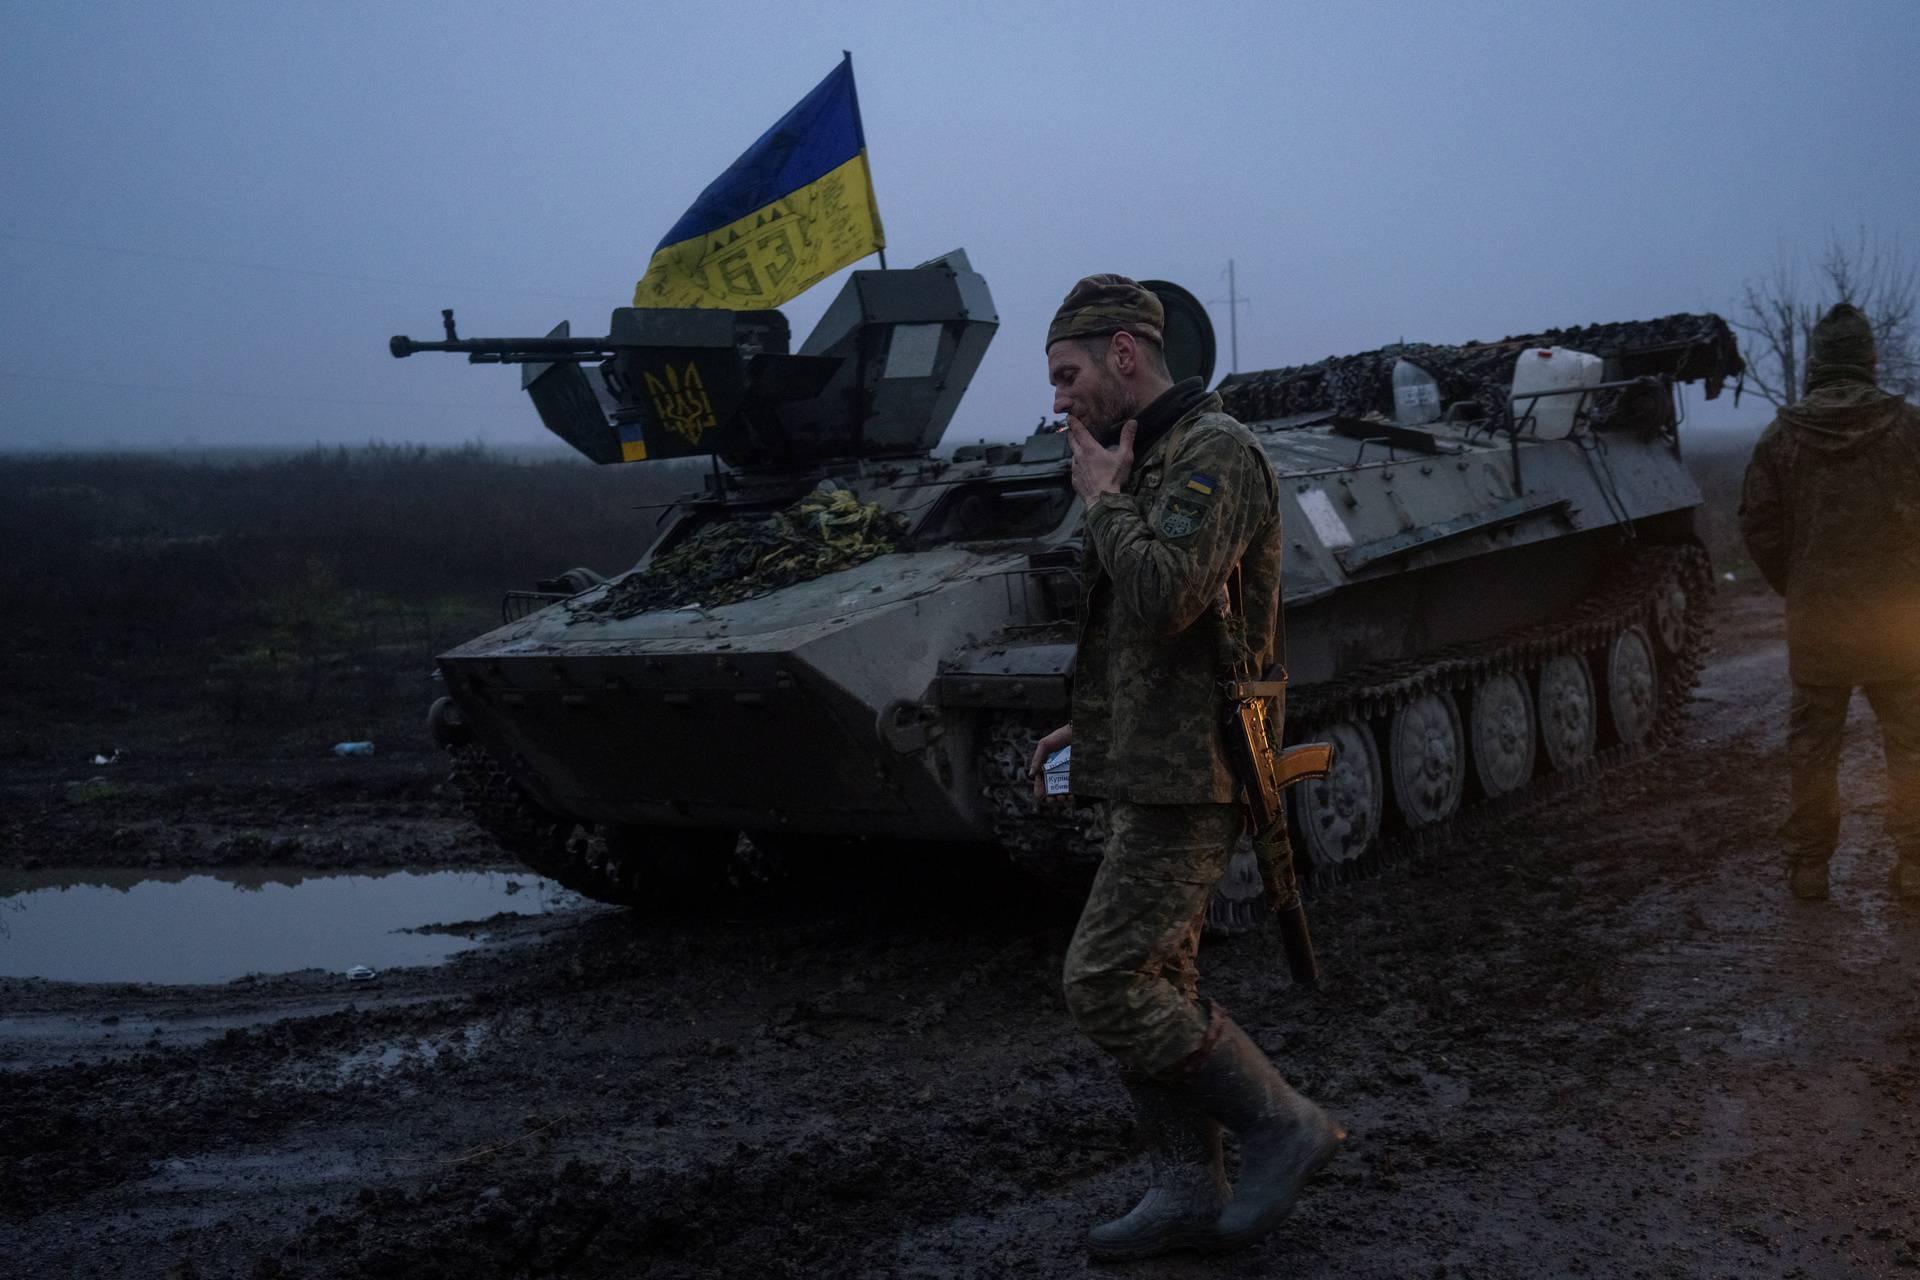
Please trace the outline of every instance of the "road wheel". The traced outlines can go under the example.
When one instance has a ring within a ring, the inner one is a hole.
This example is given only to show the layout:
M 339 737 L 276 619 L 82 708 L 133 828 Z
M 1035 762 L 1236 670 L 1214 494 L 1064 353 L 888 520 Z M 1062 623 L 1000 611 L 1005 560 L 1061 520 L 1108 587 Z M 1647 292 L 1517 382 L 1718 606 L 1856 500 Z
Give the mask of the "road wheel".
M 1596 741 L 1597 719 L 1594 686 L 1587 664 L 1577 655 L 1561 654 L 1550 659 L 1540 670 L 1538 704 L 1542 747 L 1549 767 L 1558 773 L 1573 769 L 1592 756 Z
M 1606 698 L 1610 727 L 1615 740 L 1624 745 L 1637 746 L 1647 739 L 1656 723 L 1658 708 L 1658 684 L 1652 644 L 1644 628 L 1633 625 L 1615 636 L 1608 646 L 1605 666 Z
M 1329 773 L 1323 778 L 1306 781 L 1290 789 L 1297 819 L 1293 826 L 1296 847 L 1316 870 L 1335 873 L 1357 862 L 1373 843 L 1379 832 L 1384 806 L 1381 764 L 1373 736 L 1364 723 L 1345 721 L 1311 731 L 1301 740 L 1331 743 L 1334 750 Z
M 1501 673 L 1487 677 L 1474 688 L 1471 699 L 1470 732 L 1474 779 L 1481 795 L 1491 800 L 1519 789 L 1532 777 L 1536 755 L 1534 709 L 1526 681 L 1514 673 Z
M 1450 693 L 1432 692 L 1406 702 L 1393 713 L 1388 728 L 1388 768 L 1397 811 L 1409 827 L 1420 828 L 1444 821 L 1457 812 L 1463 792 L 1466 773 L 1465 741 L 1458 712 Z
M 1209 930 L 1223 934 L 1238 934 L 1251 931 L 1265 921 L 1270 913 L 1257 857 L 1249 834 L 1244 832 L 1207 904 L 1206 925 Z
M 1659 644 L 1661 652 L 1669 656 L 1677 656 L 1685 646 L 1687 634 L 1686 617 L 1688 598 L 1684 585 L 1677 581 L 1668 581 L 1655 597 L 1653 611 L 1654 635 Z

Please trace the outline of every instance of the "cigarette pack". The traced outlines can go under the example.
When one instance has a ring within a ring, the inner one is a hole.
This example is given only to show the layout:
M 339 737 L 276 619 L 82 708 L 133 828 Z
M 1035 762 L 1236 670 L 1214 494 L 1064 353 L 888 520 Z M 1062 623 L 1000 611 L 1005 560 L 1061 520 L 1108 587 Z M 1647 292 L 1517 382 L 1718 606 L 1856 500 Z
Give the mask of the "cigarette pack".
M 1071 746 L 1069 745 L 1049 755 L 1044 763 L 1045 795 L 1064 795 L 1069 793 L 1069 775 Z

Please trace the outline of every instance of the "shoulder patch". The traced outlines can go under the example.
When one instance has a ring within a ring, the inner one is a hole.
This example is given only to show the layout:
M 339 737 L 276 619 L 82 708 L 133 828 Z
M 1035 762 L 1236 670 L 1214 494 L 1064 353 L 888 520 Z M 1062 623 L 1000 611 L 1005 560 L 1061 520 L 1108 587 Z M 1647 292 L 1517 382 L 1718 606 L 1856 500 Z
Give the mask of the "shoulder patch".
M 1169 498 L 1166 509 L 1159 523 L 1159 533 L 1170 539 L 1180 539 L 1189 536 L 1198 529 L 1208 510 L 1208 504 L 1176 494 Z
M 1185 488 L 1207 497 L 1212 494 L 1216 482 L 1213 476 L 1198 472 L 1194 472 L 1188 477 Z

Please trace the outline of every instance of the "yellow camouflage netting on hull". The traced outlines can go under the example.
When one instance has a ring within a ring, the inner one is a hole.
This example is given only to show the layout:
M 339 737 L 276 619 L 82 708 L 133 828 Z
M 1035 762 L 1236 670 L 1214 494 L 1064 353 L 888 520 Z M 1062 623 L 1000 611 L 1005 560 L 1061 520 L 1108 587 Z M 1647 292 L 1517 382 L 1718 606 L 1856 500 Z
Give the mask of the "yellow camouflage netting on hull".
M 650 565 L 613 582 L 602 596 L 568 606 L 576 616 L 600 619 L 630 617 L 640 613 L 689 605 L 713 606 L 740 601 L 859 564 L 895 549 L 904 532 L 904 520 L 872 503 L 862 504 L 847 490 L 818 490 L 766 518 L 741 517 L 710 524 L 654 559 Z

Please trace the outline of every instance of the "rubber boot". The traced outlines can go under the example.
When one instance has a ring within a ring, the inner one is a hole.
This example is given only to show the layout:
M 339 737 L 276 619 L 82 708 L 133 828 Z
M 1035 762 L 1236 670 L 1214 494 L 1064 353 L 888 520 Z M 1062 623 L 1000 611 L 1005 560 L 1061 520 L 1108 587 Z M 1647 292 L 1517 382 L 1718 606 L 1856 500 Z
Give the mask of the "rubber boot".
M 1332 1158 L 1346 1134 L 1318 1107 L 1290 1087 L 1257 1044 L 1215 1008 L 1214 1042 L 1184 1077 L 1187 1096 L 1237 1136 L 1241 1153 L 1240 1180 L 1205 1247 L 1210 1253 L 1242 1248 L 1264 1238 L 1290 1211 L 1304 1183 Z
M 1830 893 L 1828 864 L 1823 861 L 1800 860 L 1790 863 L 1787 876 L 1789 890 L 1794 898 L 1804 901 L 1823 901 L 1829 899 Z
M 1089 1232 L 1089 1252 L 1095 1259 L 1118 1260 L 1144 1258 L 1174 1251 L 1203 1249 L 1212 1244 L 1217 1218 L 1228 1201 L 1229 1189 L 1223 1170 L 1220 1125 L 1185 1102 L 1175 1090 L 1145 1077 L 1128 1077 L 1126 1084 L 1148 1155 L 1149 1188 L 1141 1199 L 1124 1217 L 1095 1227 Z

